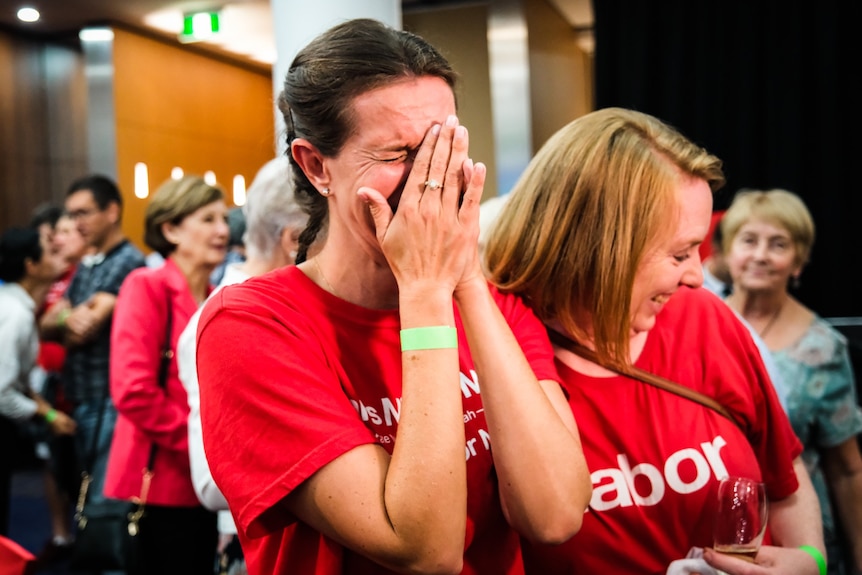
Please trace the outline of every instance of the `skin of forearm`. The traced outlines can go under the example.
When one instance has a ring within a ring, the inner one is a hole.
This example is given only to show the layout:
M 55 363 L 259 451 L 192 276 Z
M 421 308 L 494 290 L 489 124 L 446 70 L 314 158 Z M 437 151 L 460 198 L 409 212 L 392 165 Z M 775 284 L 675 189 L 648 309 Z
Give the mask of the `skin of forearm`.
M 794 461 L 794 467 L 799 483 L 799 487 L 796 492 L 784 499 L 770 502 L 769 523 L 775 544 L 784 547 L 798 547 L 804 545 L 814 546 L 825 554 L 820 506 L 809 476 L 801 459 L 797 457 Z
M 462 399 L 458 379 L 458 353 L 456 349 L 410 351 L 402 352 L 402 408 L 397 437 L 384 484 L 384 503 L 393 529 L 401 540 L 414 542 L 421 548 L 459 549 L 462 554 L 466 527 L 466 469 L 464 449 L 465 442 Z M 455 326 L 450 296 L 438 296 L 427 294 L 412 294 L 404 291 L 401 303 L 402 328 L 444 325 Z
M 460 292 L 457 300 L 478 374 L 504 509 L 511 524 L 527 538 L 556 544 L 566 540 L 579 530 L 591 493 L 589 474 L 581 449 L 579 437 L 570 411 L 561 390 L 556 390 L 562 412 L 558 412 L 532 371 L 515 338 L 486 287 L 483 283 L 474 290 Z M 542 482 L 536 482 L 535 477 L 543 477 Z

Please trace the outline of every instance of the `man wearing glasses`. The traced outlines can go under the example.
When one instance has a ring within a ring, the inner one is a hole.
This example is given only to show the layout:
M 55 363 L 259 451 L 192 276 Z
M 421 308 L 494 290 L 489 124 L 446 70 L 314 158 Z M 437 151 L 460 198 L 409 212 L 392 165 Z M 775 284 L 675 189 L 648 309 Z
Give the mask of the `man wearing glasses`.
M 144 255 L 124 235 L 121 227 L 122 199 L 116 184 L 103 175 L 88 175 L 73 182 L 66 194 L 65 209 L 92 250 L 80 263 L 63 298 L 45 313 L 40 323 L 43 338 L 62 341 L 68 350 L 62 376 L 67 397 L 74 407 L 73 416 L 77 423 L 76 446 L 80 467 L 90 473 L 92 481 L 88 491 L 88 501 L 93 503 L 103 499 L 102 491 L 108 454 L 117 413 L 110 399 L 109 386 L 109 366 L 111 319 L 117 294 L 123 281 L 131 271 L 145 264 Z

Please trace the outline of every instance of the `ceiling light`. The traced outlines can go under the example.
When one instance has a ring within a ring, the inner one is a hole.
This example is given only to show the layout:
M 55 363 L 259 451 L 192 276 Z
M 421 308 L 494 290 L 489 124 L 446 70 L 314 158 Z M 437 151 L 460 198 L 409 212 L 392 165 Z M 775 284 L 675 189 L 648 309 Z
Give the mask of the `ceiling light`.
M 134 193 L 137 198 L 143 199 L 147 198 L 149 194 L 148 173 L 148 169 L 146 164 L 142 162 L 139 162 L 134 165 Z
M 40 19 L 40 15 L 39 11 L 31 7 L 23 7 L 17 11 L 17 15 L 18 19 L 24 22 L 35 22 Z
M 113 31 L 109 28 L 85 28 L 79 31 L 79 40 L 86 42 L 105 42 L 112 41 L 114 37 Z
M 185 43 L 201 41 L 210 38 L 220 32 L 220 17 L 219 12 L 211 11 L 185 14 L 183 22 L 183 29 L 178 37 L 180 41 Z
M 246 202 L 246 188 L 244 176 L 240 175 L 235 175 L 233 179 L 233 203 L 237 206 L 243 206 Z

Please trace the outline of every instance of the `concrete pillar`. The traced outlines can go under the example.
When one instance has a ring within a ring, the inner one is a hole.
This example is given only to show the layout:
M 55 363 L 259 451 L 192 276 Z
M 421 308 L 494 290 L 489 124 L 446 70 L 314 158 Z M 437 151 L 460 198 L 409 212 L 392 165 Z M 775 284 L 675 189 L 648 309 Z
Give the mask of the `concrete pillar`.
M 87 126 L 88 164 L 90 173 L 99 173 L 116 180 L 118 175 L 116 124 L 114 104 L 113 31 L 110 27 L 84 28 L 80 34 L 82 48 L 84 56 L 87 91 Z
M 305 2 L 297 0 L 271 0 L 272 16 L 277 55 L 277 59 L 273 67 L 273 101 L 277 102 L 286 73 L 297 52 L 316 36 L 336 24 L 354 18 L 373 18 L 396 28 L 401 28 L 401 4 L 399 0 L 316 0 L 312 2 Z M 280 113 L 275 106 L 276 146 L 279 155 L 285 152 L 284 124 Z
M 496 0 L 489 5 L 488 31 L 488 42 L 496 163 L 499 195 L 505 195 L 510 191 L 532 157 L 530 85 L 528 31 L 522 0 Z

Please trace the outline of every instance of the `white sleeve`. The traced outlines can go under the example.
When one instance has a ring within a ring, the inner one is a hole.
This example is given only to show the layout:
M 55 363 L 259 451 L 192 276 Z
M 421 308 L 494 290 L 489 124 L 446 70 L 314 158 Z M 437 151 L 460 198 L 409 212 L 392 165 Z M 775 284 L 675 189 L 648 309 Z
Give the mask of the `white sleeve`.
M 0 415 L 16 421 L 25 421 L 33 417 L 37 410 L 37 403 L 25 394 L 29 384 L 29 373 L 31 366 L 22 365 L 21 358 L 25 351 L 25 346 L 29 345 L 28 339 L 20 337 L 29 329 L 27 324 L 22 325 L 22 321 L 33 322 L 32 315 L 28 318 L 11 311 L 0 317 Z
M 201 309 L 198 309 L 191 319 L 178 340 L 177 353 L 179 376 L 186 390 L 189 407 L 188 430 L 189 454 L 193 486 L 200 502 L 210 510 L 227 510 L 228 506 L 224 496 L 216 485 L 209 468 L 204 449 L 200 411 L 199 385 L 196 366 L 196 335 Z

